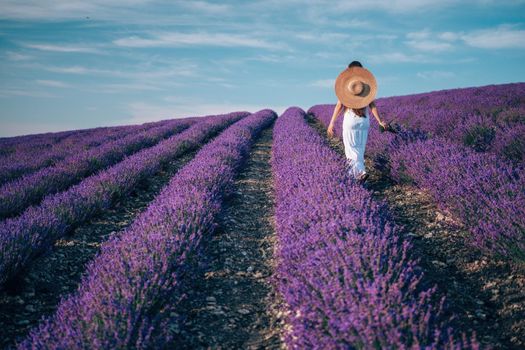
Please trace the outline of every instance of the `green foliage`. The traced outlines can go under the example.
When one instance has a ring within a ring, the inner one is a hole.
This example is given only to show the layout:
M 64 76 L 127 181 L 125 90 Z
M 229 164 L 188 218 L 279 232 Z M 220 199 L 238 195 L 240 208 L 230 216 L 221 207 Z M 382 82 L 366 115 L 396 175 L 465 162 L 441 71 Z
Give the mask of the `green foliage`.
M 481 125 L 474 125 L 464 134 L 463 139 L 463 144 L 472 148 L 476 151 L 481 152 L 487 151 L 490 147 L 495 137 L 496 131 L 494 127 L 485 126 Z

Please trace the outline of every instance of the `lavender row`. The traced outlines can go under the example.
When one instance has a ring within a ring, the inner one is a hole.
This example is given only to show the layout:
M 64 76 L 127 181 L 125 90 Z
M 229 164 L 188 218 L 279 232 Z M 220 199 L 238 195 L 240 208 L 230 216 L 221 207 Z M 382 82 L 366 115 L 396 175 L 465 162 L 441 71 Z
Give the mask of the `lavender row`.
M 202 243 L 213 230 L 215 217 L 221 209 L 221 193 L 232 184 L 237 167 L 248 151 L 256 133 L 270 124 L 276 116 L 272 110 L 262 110 L 243 119 L 232 126 L 207 145 L 177 174 L 128 229 L 103 244 L 100 254 L 88 265 L 87 272 L 76 293 L 62 300 L 56 313 L 42 322 L 18 348 L 23 349 L 100 349 L 136 349 L 173 348 L 171 329 L 181 320 L 177 308 L 184 295 L 185 288 L 198 267 L 202 253 Z
M 6 183 L 22 176 L 36 171 L 42 168 L 54 165 L 57 162 L 72 154 L 98 146 L 104 142 L 110 141 L 118 138 L 123 137 L 132 132 L 134 126 L 117 129 L 103 130 L 97 133 L 86 133 L 73 137 L 68 138 L 62 142 L 50 145 L 33 147 L 29 146 L 25 147 L 17 147 L 11 150 L 9 154 L 0 155 L 0 185 Z
M 132 133 L 140 133 L 160 124 L 149 123 L 149 125 L 134 125 L 122 127 L 104 128 L 91 132 L 85 132 L 75 137 L 70 137 L 63 141 L 46 147 L 39 146 L 37 150 L 35 147 L 17 147 L 9 154 L 4 156 L 0 156 L 0 185 L 13 180 L 23 175 L 34 172 L 42 168 L 54 165 L 68 156 L 76 154 L 101 145 L 107 142 L 125 137 Z
M 425 189 L 431 194 L 442 209 L 446 209 L 461 220 L 471 233 L 469 239 L 473 245 L 491 254 L 495 254 L 521 262 L 525 262 L 525 176 L 521 169 L 516 168 L 509 163 L 492 154 L 479 154 L 464 146 L 454 144 L 439 138 L 421 141 L 392 150 L 390 157 L 392 177 L 399 182 L 411 183 Z
M 480 87 L 435 91 L 427 93 L 387 98 L 378 100 L 378 106 L 390 117 L 397 117 L 399 121 L 412 128 L 418 128 L 424 130 L 433 137 L 442 137 L 455 143 L 467 146 L 478 152 L 488 152 L 493 153 L 504 159 L 512 161 L 516 165 L 523 165 L 525 161 L 525 83 L 513 83 L 511 84 L 491 85 Z
M 40 205 L 28 208 L 22 215 L 0 222 L 0 286 L 16 275 L 31 262 L 34 258 L 52 247 L 55 241 L 69 232 L 76 226 L 104 210 L 112 206 L 116 199 L 123 197 L 131 191 L 137 184 L 158 171 L 164 163 L 188 151 L 196 148 L 203 142 L 224 128 L 248 114 L 247 112 L 238 112 L 204 119 L 188 129 L 161 142 L 155 146 L 143 150 L 115 165 L 84 180 L 66 191 L 45 198 Z
M 461 341 L 454 340 L 443 314 L 443 299 L 437 301 L 435 288 L 423 289 L 420 282 L 423 276 L 417 264 L 409 255 L 411 243 L 400 238 L 398 229 L 387 215 L 385 202 L 374 202 L 369 193 L 346 174 L 344 160 L 327 146 L 319 134 L 306 124 L 304 111 L 292 106 L 278 118 L 274 130 L 272 166 L 276 191 L 277 273 L 278 287 L 288 307 L 290 331 L 285 335 L 288 347 L 301 349 L 394 348 L 401 349 L 416 348 L 435 349 L 469 347 L 464 337 Z
M 130 125 L 122 125 L 120 126 L 96 127 L 95 128 L 79 129 L 56 132 L 49 132 L 36 134 L 32 134 L 10 137 L 0 137 L 0 146 L 3 152 L 7 149 L 7 152 L 3 153 L 9 153 L 14 149 L 22 148 L 23 149 L 28 149 L 38 147 L 48 147 L 61 142 L 68 141 L 72 138 L 74 139 L 79 136 L 92 135 L 101 132 L 105 132 L 109 130 L 117 130 L 130 127 Z M 168 120 L 162 120 L 160 121 L 150 122 L 139 125 L 132 125 L 139 127 L 141 126 L 146 127 L 151 127 L 164 122 Z
M 477 118 L 477 122 L 499 128 L 515 124 L 525 124 L 525 83 L 512 83 L 510 84 L 492 85 L 477 87 L 442 90 L 424 93 L 378 99 L 381 103 L 381 108 L 411 126 L 421 128 L 429 132 L 434 136 L 443 136 L 449 138 L 461 138 L 466 130 L 462 127 L 463 123 L 471 118 Z
M 38 203 L 47 195 L 62 191 L 86 177 L 120 161 L 126 156 L 130 155 L 144 148 L 150 147 L 162 140 L 189 127 L 194 122 L 183 120 L 171 121 L 148 130 L 106 143 L 99 147 L 72 155 L 52 166 L 40 170 L 8 183 L 0 187 L 0 218 L 4 218 L 14 216 L 20 213 L 29 206 Z
M 83 130 L 77 129 L 79 130 L 70 130 L 59 132 L 52 132 L 37 134 L 24 135 L 12 137 L 6 137 L 0 138 L 0 145 L 3 151 L 7 149 L 7 153 L 9 153 L 11 147 L 26 146 L 32 146 L 51 145 L 73 136 L 73 137 L 83 133 L 91 131 L 91 129 L 87 129 Z
M 17 152 L 23 152 L 38 151 L 60 145 L 62 143 L 74 143 L 76 139 L 111 131 L 131 127 L 125 124 L 125 126 L 101 127 L 86 129 L 79 129 L 53 133 L 33 134 L 6 138 L 0 139 L 0 159 Z

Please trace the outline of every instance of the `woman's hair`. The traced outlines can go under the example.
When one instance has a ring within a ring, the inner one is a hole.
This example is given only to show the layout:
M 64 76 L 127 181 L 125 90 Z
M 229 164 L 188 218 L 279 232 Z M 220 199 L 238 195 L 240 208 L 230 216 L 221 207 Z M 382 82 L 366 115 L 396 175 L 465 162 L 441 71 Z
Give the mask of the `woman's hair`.
M 362 117 L 365 115 L 366 109 L 366 105 L 365 107 L 357 109 L 356 108 L 352 108 L 353 112 L 359 116 Z
M 365 115 L 365 108 L 367 107 L 362 107 L 364 108 L 356 109 L 352 108 L 352 109 L 356 115 L 363 116 Z M 363 67 L 361 63 L 358 61 L 352 61 L 348 66 L 348 68 L 355 67 Z
M 354 67 L 358 66 L 356 67 L 363 67 L 361 63 L 358 61 L 352 61 L 348 66 L 348 68 Z

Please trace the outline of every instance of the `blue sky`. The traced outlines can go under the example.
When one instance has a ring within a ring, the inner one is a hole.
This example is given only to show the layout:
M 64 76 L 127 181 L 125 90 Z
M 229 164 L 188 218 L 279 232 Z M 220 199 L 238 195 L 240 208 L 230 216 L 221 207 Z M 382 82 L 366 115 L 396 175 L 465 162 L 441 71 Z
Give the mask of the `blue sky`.
M 239 110 L 256 111 L 263 108 L 271 108 L 280 113 L 289 106 L 309 107 L 321 103 L 335 103 L 334 80 L 351 60 L 358 60 L 374 73 L 378 82 L 378 97 L 398 95 L 452 88 L 525 81 L 525 0 L 473 1 L 394 0 L 390 1 L 352 0 L 174 1 L 137 0 L 0 0 L 0 136 L 136 123 L 171 118 L 223 113 Z

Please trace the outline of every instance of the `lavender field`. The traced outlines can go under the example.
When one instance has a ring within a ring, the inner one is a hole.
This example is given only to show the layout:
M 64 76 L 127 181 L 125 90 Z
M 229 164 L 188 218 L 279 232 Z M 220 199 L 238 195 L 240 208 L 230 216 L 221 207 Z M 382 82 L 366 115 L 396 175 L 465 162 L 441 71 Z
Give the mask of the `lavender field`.
M 280 115 L 269 109 L 190 117 L 142 124 L 0 138 L 0 347 L 7 349 L 269 349 L 525 349 L 525 83 L 510 83 L 376 99 L 383 120 L 392 122 L 398 133 L 382 132 L 372 117 L 365 158 L 370 178 L 363 184 L 348 176 L 341 137 L 342 115 L 337 121 L 335 138 L 328 138 L 326 130 L 336 104 L 314 105 L 305 110 L 292 105 Z

